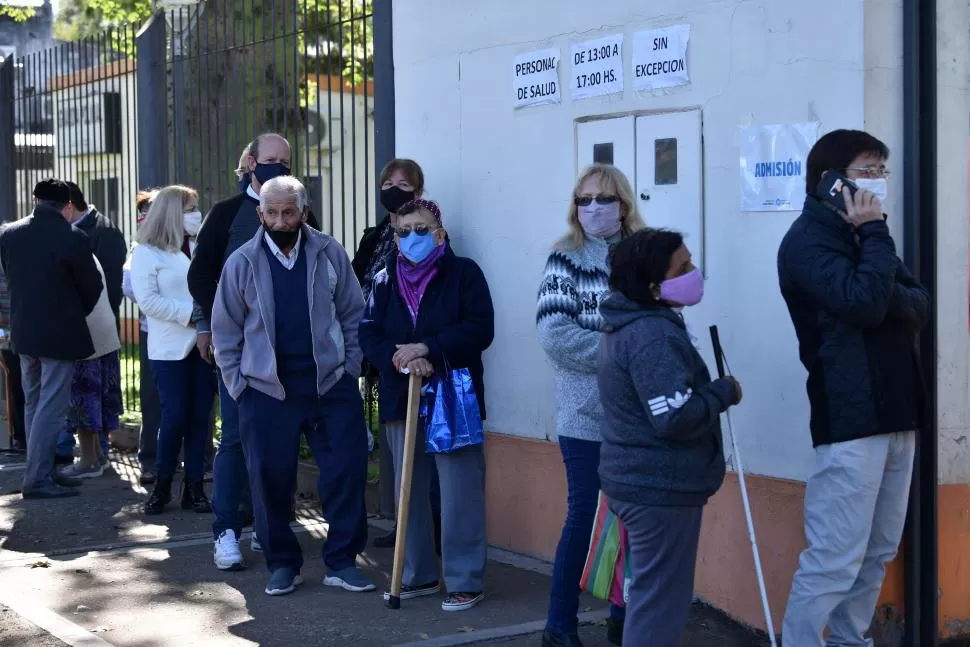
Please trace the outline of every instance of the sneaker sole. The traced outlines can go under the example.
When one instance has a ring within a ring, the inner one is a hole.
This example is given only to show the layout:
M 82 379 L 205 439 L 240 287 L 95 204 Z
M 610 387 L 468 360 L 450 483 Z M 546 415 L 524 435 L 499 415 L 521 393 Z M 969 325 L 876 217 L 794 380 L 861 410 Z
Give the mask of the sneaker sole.
M 376 590 L 376 584 L 369 584 L 364 587 L 358 587 L 350 584 L 340 578 L 327 576 L 323 579 L 323 584 L 327 586 L 342 588 L 343 589 L 350 592 L 368 592 Z
M 484 595 L 481 595 L 476 598 L 466 603 L 458 605 L 449 605 L 445 603 L 442 603 L 442 611 L 449 612 L 456 612 L 469 610 L 477 605 L 484 600 Z
M 246 566 L 242 560 L 229 562 L 230 561 L 219 561 L 214 559 L 213 562 L 216 568 L 221 571 L 240 571 L 245 570 Z
M 441 590 L 441 586 L 440 585 L 433 588 L 423 589 L 416 591 L 402 592 L 399 597 L 400 600 L 409 600 L 438 594 Z M 390 592 L 385 591 L 382 598 L 386 601 L 389 601 L 390 597 Z
M 271 589 L 268 587 L 264 590 L 267 595 L 274 596 L 279 596 L 286 595 L 295 591 L 296 587 L 302 584 L 303 580 L 302 576 L 297 575 L 290 586 L 284 589 Z

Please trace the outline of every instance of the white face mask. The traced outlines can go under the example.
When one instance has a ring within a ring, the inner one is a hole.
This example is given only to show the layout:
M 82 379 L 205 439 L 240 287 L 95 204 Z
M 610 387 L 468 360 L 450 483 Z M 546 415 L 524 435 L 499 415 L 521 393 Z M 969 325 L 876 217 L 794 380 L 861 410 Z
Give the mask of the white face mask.
M 195 237 L 198 233 L 202 225 L 202 215 L 200 211 L 195 211 L 191 212 L 183 213 L 183 223 L 184 231 L 191 237 Z
M 888 191 L 888 183 L 886 178 L 860 178 L 852 180 L 858 187 L 874 194 L 881 202 L 885 202 Z

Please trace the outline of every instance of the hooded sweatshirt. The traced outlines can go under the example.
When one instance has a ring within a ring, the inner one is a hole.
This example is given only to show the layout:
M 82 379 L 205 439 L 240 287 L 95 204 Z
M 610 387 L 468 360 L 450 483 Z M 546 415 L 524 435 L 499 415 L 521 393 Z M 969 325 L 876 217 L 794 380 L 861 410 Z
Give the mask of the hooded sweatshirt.
M 725 378 L 712 381 L 705 363 L 692 344 L 681 316 L 665 306 L 644 307 L 613 291 L 599 306 L 605 327 L 599 350 L 597 378 L 605 414 L 599 471 L 602 491 L 610 498 L 637 505 L 668 506 L 701 506 L 720 488 L 725 472 L 725 466 L 719 416 L 736 400 L 735 386 Z

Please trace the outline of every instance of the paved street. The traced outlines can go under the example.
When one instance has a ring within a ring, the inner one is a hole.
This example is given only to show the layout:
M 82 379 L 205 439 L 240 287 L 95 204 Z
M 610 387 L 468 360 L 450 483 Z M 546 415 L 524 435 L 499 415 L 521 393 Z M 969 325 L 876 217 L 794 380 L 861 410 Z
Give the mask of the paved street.
M 220 573 L 211 566 L 210 517 L 177 510 L 148 520 L 139 511 L 146 492 L 137 483 L 134 455 L 114 455 L 112 474 L 86 482 L 81 497 L 47 502 L 22 500 L 18 493 L 21 472 L 18 458 L 6 456 L 0 469 L 0 646 L 30 647 L 63 645 L 152 647 L 246 645 L 452 645 L 491 642 L 512 645 L 538 645 L 549 587 L 548 565 L 496 552 L 489 568 L 487 601 L 469 613 L 442 613 L 438 597 L 406 602 L 400 611 L 387 610 L 379 594 L 352 594 L 323 587 L 319 545 L 327 527 L 308 501 L 302 501 L 296 526 L 308 560 L 303 572 L 307 583 L 291 596 L 272 599 L 263 593 L 266 575 L 259 556 L 245 550 L 251 569 L 238 573 Z M 719 616 L 697 608 L 687 645 L 754 645 L 752 636 L 742 631 L 743 642 L 727 642 L 730 631 Z M 583 602 L 586 645 L 607 645 L 604 628 L 594 623 L 604 617 L 604 604 L 590 598 Z M 361 559 L 369 574 L 382 584 L 388 581 L 392 551 L 369 549 Z M 383 530 L 372 525 L 372 537 Z

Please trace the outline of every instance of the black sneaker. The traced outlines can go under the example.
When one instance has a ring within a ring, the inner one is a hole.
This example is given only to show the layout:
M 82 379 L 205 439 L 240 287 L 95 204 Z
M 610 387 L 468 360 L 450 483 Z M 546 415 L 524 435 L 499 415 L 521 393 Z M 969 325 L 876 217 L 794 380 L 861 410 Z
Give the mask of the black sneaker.
M 407 600 L 437 594 L 441 589 L 440 582 L 427 583 L 427 584 L 411 586 L 406 585 L 402 585 L 400 596 L 400 600 Z M 386 590 L 383 597 L 386 602 L 390 599 L 390 593 Z

